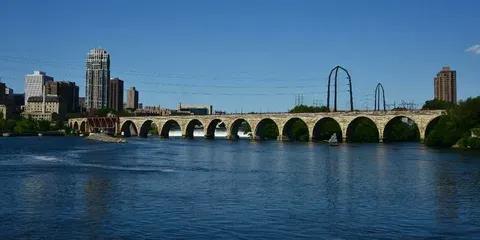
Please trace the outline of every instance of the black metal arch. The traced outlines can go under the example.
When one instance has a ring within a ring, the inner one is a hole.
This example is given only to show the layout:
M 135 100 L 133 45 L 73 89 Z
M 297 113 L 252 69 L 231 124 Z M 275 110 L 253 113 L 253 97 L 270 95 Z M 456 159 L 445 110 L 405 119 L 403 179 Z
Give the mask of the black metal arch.
M 330 88 L 332 75 L 334 74 L 334 81 L 335 79 L 334 86 L 334 107 L 333 111 L 336 112 L 337 110 L 337 85 L 338 71 L 339 69 L 343 71 L 347 74 L 349 88 L 350 100 L 350 111 L 353 111 L 353 95 L 352 88 L 351 77 L 349 73 L 346 69 L 342 67 L 337 65 L 337 66 L 333 68 L 330 72 L 328 82 L 327 103 L 327 108 L 330 109 Z
M 375 89 L 375 102 L 374 111 L 380 111 L 380 102 L 381 104 L 380 97 L 384 98 L 383 99 L 383 111 L 386 111 L 385 94 L 383 86 L 381 83 L 378 83 Z

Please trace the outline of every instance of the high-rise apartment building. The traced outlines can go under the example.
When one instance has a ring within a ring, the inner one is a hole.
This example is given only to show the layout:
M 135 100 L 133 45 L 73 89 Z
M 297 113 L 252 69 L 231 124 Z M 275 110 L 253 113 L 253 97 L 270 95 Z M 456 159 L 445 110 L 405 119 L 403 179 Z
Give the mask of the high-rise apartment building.
M 129 109 L 136 110 L 138 107 L 138 91 L 134 88 L 136 87 L 132 87 L 128 90 L 127 103 L 127 109 Z
M 448 67 L 443 67 L 442 69 L 437 75 L 434 79 L 434 89 L 435 99 L 437 99 L 454 103 L 456 103 L 457 99 L 456 88 L 456 71 L 452 70 L 447 66 Z
M 121 79 L 117 78 L 112 78 L 114 79 L 110 79 L 109 90 L 109 108 L 113 109 L 118 112 L 124 111 L 123 110 L 123 103 L 124 87 L 124 83 Z
M 55 96 L 59 97 L 59 101 L 61 101 L 66 107 L 66 111 L 71 113 L 78 112 L 79 108 L 79 88 L 74 82 L 60 81 L 52 81 L 45 84 L 46 92 L 46 96 Z
M 86 63 L 86 105 L 87 111 L 108 107 L 108 92 L 110 77 L 110 56 L 106 50 L 98 48 L 95 48 L 90 50 L 87 56 Z
M 25 105 L 30 97 L 42 96 L 43 94 L 43 89 L 46 83 L 54 80 L 53 77 L 47 76 L 45 72 L 39 71 L 34 71 L 34 73 L 33 74 L 29 74 L 25 76 Z

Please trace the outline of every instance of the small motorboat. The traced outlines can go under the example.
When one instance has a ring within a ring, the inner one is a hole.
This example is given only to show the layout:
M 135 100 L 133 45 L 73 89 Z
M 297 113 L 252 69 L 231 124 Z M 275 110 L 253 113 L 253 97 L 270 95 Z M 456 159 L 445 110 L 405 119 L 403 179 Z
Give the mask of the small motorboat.
M 329 145 L 332 146 L 338 146 L 339 144 L 337 138 L 336 133 L 332 134 L 332 135 L 328 141 Z

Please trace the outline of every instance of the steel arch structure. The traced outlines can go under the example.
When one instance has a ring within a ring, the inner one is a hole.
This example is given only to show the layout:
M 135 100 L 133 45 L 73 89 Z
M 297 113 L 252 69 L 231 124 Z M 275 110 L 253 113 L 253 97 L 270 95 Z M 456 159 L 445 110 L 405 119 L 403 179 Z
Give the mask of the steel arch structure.
M 380 111 L 381 97 L 383 98 L 383 111 L 386 111 L 386 109 L 385 94 L 383 86 L 381 83 L 378 83 L 375 89 L 375 98 L 374 111 Z
M 333 112 L 337 112 L 337 87 L 338 71 L 340 70 L 344 71 L 347 75 L 348 83 L 349 87 L 350 103 L 350 111 L 354 111 L 353 104 L 353 95 L 352 88 L 351 77 L 349 73 L 346 69 L 342 67 L 337 65 L 337 66 L 333 68 L 330 72 L 328 81 L 327 102 L 327 108 L 330 109 L 330 89 L 332 77 L 333 74 L 334 78 L 334 107 Z

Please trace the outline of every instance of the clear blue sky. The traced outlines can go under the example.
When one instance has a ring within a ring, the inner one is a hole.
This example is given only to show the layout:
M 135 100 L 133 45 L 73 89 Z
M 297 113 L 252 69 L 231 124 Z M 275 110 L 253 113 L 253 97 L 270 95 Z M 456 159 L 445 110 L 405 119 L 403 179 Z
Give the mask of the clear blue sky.
M 298 0 L 216 1 L 40 1 L 2 0 L 0 4 L 0 77 L 17 92 L 23 92 L 24 75 L 40 68 L 56 79 L 74 81 L 81 87 L 81 95 L 85 95 L 84 61 L 89 48 L 104 47 L 111 53 L 111 76 L 125 79 L 125 87 L 136 86 L 140 91 L 140 101 L 147 105 L 175 107 L 178 102 L 214 104 L 214 108 L 230 111 L 285 111 L 293 105 L 296 94 L 304 94 L 304 103 L 311 104 L 314 98 L 326 104 L 326 86 L 329 70 L 338 64 L 348 69 L 352 75 L 355 108 L 373 107 L 373 92 L 378 81 L 384 84 L 388 104 L 410 99 L 419 104 L 433 97 L 433 78 L 443 65 L 449 65 L 457 71 L 459 98 L 480 95 L 480 46 L 467 49 L 480 43 L 480 1 L 407 0 L 389 1 L 302 1 Z M 342 81 L 339 104 L 343 109 L 347 107 L 346 84 Z

